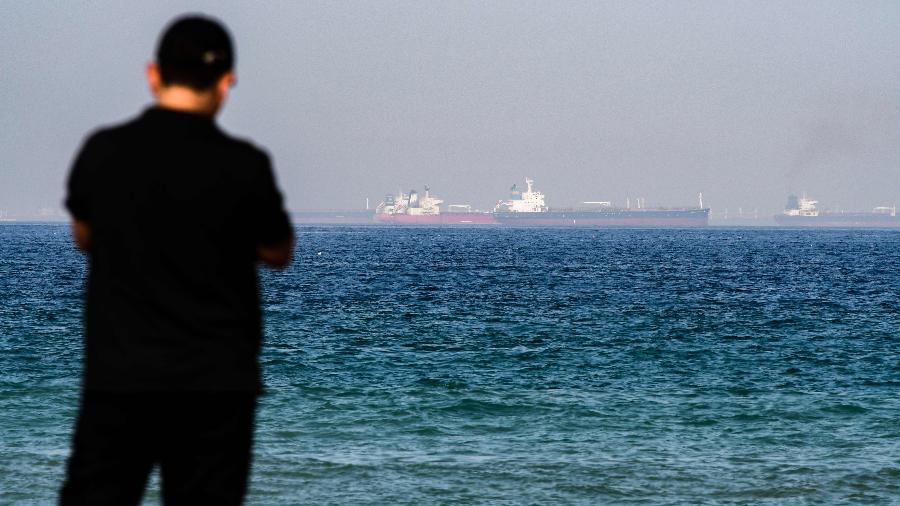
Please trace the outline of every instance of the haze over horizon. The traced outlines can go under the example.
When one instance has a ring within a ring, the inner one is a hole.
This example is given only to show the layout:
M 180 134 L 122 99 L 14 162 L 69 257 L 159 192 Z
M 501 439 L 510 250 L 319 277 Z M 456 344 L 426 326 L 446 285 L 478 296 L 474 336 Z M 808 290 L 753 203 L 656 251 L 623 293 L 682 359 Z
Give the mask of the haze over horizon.
M 373 206 L 386 194 L 427 185 L 448 203 L 468 203 L 485 210 L 507 195 L 509 186 L 531 176 L 551 206 L 570 206 L 586 200 L 610 200 L 624 205 L 626 198 L 644 197 L 648 205 L 696 205 L 698 191 L 714 211 L 758 208 L 761 214 L 781 210 L 788 192 L 806 192 L 829 208 L 867 209 L 900 201 L 900 2 L 773 2 L 496 2 L 238 3 L 161 1 L 150 3 L 129 2 L 3 3 L 0 12 L 0 211 L 29 217 L 42 208 L 60 209 L 69 166 L 84 137 L 95 128 L 129 119 L 151 102 L 142 72 L 165 25 L 180 13 L 203 12 L 223 20 L 236 39 L 238 83 L 219 120 L 226 131 L 264 146 L 271 154 L 290 209 L 363 208 L 368 197 Z

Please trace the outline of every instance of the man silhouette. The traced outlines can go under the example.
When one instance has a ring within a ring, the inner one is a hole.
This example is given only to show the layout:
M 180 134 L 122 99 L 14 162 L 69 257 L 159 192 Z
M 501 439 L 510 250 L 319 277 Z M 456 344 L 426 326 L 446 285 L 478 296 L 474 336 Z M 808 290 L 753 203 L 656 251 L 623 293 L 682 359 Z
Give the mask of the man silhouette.
M 294 237 L 266 154 L 249 143 L 225 135 L 213 121 L 234 82 L 234 52 L 229 34 L 219 22 L 199 15 L 174 20 L 160 38 L 155 62 L 147 65 L 147 79 L 157 103 L 126 124 L 94 132 L 85 142 L 71 169 L 66 204 L 72 215 L 75 243 L 87 253 L 90 264 L 86 298 L 85 365 L 80 409 L 60 504 L 138 504 L 153 466 L 159 465 L 165 504 L 240 504 L 245 494 L 250 465 L 255 402 L 261 386 L 258 359 L 262 331 L 256 267 L 258 261 L 280 269 L 290 264 Z

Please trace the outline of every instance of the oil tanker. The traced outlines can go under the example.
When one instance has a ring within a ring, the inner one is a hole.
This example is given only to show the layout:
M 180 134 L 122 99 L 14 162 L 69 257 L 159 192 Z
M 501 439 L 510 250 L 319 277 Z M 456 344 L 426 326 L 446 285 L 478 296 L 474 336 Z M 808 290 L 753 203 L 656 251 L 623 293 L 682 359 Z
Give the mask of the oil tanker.
M 617 208 L 609 202 L 585 202 L 597 207 L 585 208 L 557 209 L 547 207 L 543 193 L 535 190 L 533 180 L 526 178 L 526 191 L 522 192 L 514 184 L 511 190 L 510 199 L 499 201 L 492 212 L 497 223 L 509 225 L 550 226 L 642 227 L 659 228 L 703 227 L 708 225 L 709 209 L 702 206 L 702 193 L 699 207 L 671 208 L 646 208 L 641 200 L 637 200 L 637 207 Z
M 858 228 L 900 228 L 900 219 L 897 215 L 895 206 L 883 206 L 875 207 L 871 212 L 859 211 L 851 212 L 818 210 L 818 200 L 809 199 L 805 195 L 799 198 L 795 195 L 790 195 L 784 211 L 780 214 L 774 216 L 776 223 L 781 226 L 796 227 Z

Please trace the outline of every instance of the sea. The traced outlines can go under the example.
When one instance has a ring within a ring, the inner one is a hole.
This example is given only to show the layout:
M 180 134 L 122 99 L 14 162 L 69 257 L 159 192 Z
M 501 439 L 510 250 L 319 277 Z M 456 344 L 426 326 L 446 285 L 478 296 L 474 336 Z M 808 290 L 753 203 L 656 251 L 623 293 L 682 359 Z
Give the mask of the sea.
M 874 230 L 497 228 L 332 226 L 299 228 L 296 259 L 286 271 L 261 270 L 266 338 L 261 359 L 267 392 L 260 400 L 248 505 L 494 505 L 713 504 L 745 505 L 900 504 L 900 232 Z M 0 224 L 0 504 L 53 504 L 63 477 L 77 407 L 82 360 L 82 319 L 86 259 L 74 249 L 66 224 Z M 158 477 L 149 482 L 144 504 L 159 504 Z

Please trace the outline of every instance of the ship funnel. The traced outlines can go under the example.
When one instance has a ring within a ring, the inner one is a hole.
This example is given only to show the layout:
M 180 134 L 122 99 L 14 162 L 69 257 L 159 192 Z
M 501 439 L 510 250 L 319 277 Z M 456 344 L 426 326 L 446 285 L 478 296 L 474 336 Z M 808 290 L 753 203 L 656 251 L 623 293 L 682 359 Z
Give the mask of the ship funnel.
M 786 206 L 785 207 L 786 210 L 793 210 L 800 209 L 799 198 L 795 195 L 791 193 L 788 197 Z

